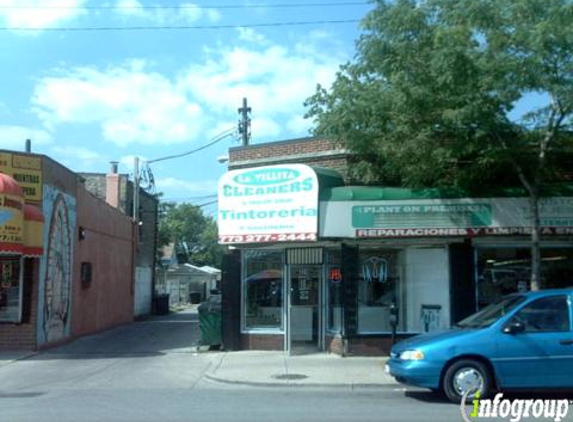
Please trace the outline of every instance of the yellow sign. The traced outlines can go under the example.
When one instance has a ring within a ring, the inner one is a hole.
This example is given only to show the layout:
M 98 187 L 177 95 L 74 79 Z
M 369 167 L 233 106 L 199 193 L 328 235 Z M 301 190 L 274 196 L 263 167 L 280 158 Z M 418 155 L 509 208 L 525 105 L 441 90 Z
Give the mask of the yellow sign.
M 21 154 L 0 152 L 0 172 L 7 174 L 16 180 L 21 188 L 26 200 L 40 202 L 42 201 L 42 162 L 41 157 Z
M 23 239 L 23 207 L 22 198 L 8 194 L 0 193 L 0 251 L 5 252 L 11 252 L 15 253 L 21 251 L 21 246 Z

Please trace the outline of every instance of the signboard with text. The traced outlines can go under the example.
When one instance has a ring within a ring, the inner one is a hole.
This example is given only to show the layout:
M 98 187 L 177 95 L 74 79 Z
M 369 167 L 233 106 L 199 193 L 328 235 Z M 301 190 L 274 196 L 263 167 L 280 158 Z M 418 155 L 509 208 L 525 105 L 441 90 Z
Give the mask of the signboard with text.
M 9 252 L 19 253 L 23 239 L 23 202 L 20 196 L 13 195 L 6 193 L 0 193 L 0 245 L 0 252 L 11 253 Z
M 300 164 L 286 164 L 229 171 L 220 178 L 218 192 L 218 219 L 219 243 L 225 244 L 248 243 L 267 243 L 291 241 L 317 241 L 318 221 L 318 182 L 316 174 L 310 167 Z
M 0 172 L 8 175 L 15 179 L 22 191 L 27 202 L 42 202 L 42 164 L 41 157 L 23 154 L 0 152 Z
M 389 201 L 334 201 L 321 203 L 321 237 L 380 238 L 387 238 L 443 236 L 525 235 L 531 234 L 531 212 L 528 198 L 465 198 L 463 199 L 440 199 Z M 554 197 L 540 199 L 540 216 L 543 235 L 573 235 L 573 197 Z

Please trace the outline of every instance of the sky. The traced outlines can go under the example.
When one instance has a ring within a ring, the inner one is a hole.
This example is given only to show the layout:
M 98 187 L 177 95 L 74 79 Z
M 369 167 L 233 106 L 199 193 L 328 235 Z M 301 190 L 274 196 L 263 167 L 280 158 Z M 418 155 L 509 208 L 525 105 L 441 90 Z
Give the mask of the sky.
M 197 0 L 193 3 L 175 0 L 0 0 L 0 77 L 0 149 L 24 150 L 26 138 L 32 140 L 32 152 L 46 155 L 77 172 L 108 172 L 111 160 L 120 162 L 119 171 L 133 176 L 135 155 L 151 169 L 157 192 L 162 192 L 164 200 L 202 205 L 216 200 L 217 181 L 227 168 L 216 159 L 227 154 L 229 147 L 240 145 L 237 126 L 242 99 L 247 98 L 252 111 L 252 143 L 256 144 L 308 136 L 312 122 L 304 118 L 304 101 L 315 92 L 317 84 L 329 87 L 341 65 L 354 57 L 356 41 L 360 34 L 359 22 L 373 6 L 368 1 L 316 0 Z M 164 157 L 183 154 L 208 144 L 229 133 L 214 145 L 189 155 L 157 162 L 151 161 Z M 216 203 L 204 207 L 206 214 L 216 213 Z

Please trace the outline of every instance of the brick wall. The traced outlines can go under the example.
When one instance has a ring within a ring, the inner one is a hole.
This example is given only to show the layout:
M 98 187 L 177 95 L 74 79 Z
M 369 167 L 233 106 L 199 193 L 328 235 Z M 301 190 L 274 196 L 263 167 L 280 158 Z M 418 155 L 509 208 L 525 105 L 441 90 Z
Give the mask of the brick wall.
M 284 350 L 284 335 L 269 335 L 247 334 L 241 334 L 241 350 Z
M 291 163 L 300 163 L 312 166 L 323 167 L 333 169 L 337 171 L 346 179 L 349 156 L 343 144 L 338 142 L 323 138 L 302 138 L 297 139 L 229 148 L 229 170 L 267 165 Z
M 97 332 L 115 326 L 133 321 L 134 298 L 133 293 L 133 242 L 134 226 L 131 219 L 100 199 L 83 189 L 78 189 L 77 224 L 85 229 L 85 239 L 76 241 L 74 256 L 72 336 L 77 336 Z M 92 281 L 88 284 L 81 284 L 81 262 L 90 262 L 92 266 Z
M 392 340 L 390 336 L 386 335 L 387 336 L 367 337 L 357 337 L 348 339 L 348 348 L 347 352 L 349 355 L 368 356 L 373 356 L 388 355 L 392 346 Z M 412 337 L 413 336 L 404 334 L 402 335 L 397 335 L 396 342 Z
M 286 156 L 338 150 L 342 150 L 344 146 L 339 143 L 323 138 L 301 138 L 297 139 L 260 144 L 230 148 L 229 153 L 229 162 L 251 160 L 264 158 Z
M 140 217 L 141 223 L 138 234 L 139 240 L 136 258 L 136 265 L 140 267 L 147 267 L 153 272 L 155 261 L 155 248 L 157 220 L 157 214 L 158 200 L 152 195 L 140 189 L 139 203 L 141 210 Z M 127 216 L 132 216 L 133 212 L 133 182 L 129 181 L 127 175 L 123 174 L 119 174 L 119 210 Z M 106 197 L 106 175 L 101 173 L 82 173 L 80 174 L 84 179 L 84 185 L 89 192 L 101 199 L 105 201 Z

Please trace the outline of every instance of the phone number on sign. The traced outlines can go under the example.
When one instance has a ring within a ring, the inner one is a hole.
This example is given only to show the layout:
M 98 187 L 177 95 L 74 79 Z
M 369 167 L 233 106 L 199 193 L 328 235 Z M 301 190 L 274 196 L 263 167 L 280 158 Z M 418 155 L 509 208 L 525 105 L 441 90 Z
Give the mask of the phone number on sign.
M 286 233 L 282 234 L 260 234 L 238 235 L 223 235 L 219 236 L 219 242 L 224 244 L 227 243 L 246 243 L 269 242 L 303 241 L 316 241 L 317 237 L 315 233 Z

